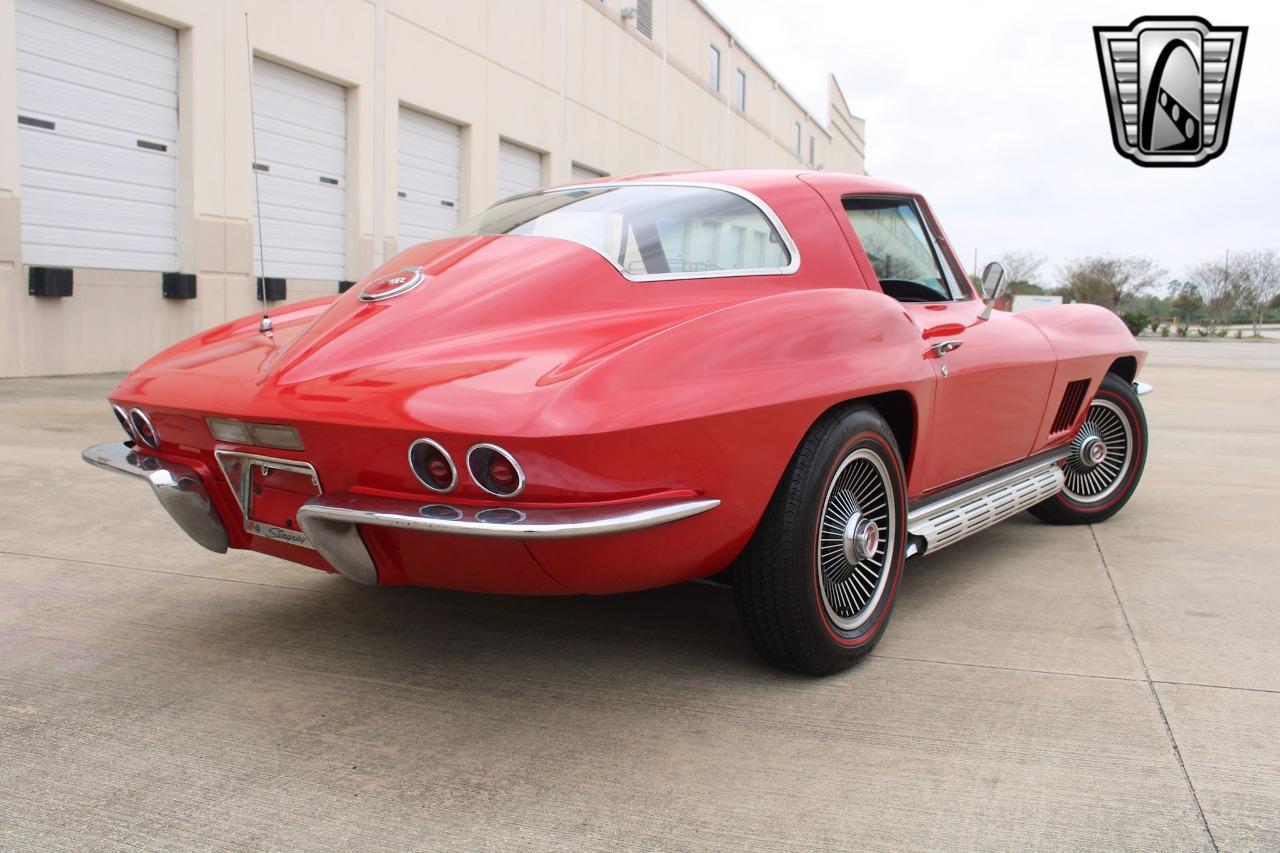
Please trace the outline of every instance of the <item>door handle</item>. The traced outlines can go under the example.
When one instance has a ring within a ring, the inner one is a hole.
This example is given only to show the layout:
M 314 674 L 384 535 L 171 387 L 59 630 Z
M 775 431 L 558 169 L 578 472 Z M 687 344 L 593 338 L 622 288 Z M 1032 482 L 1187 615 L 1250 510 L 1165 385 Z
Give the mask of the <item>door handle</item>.
M 931 344 L 930 347 L 936 357 L 941 357 L 947 353 L 957 349 L 962 345 L 963 341 L 959 340 L 949 340 Z

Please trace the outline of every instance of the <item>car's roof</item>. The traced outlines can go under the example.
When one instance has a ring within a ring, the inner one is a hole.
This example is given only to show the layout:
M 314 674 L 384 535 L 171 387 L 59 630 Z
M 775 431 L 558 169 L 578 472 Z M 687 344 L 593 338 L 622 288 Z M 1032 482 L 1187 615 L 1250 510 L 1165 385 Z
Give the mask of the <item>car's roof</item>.
M 758 193 L 805 176 L 815 178 L 824 183 L 835 180 L 849 185 L 849 192 L 859 194 L 918 195 L 915 190 L 895 183 L 866 176 L 810 170 L 758 169 L 740 170 L 677 170 L 642 173 L 625 176 L 613 176 L 595 181 L 581 183 L 643 182 L 688 182 L 722 184 Z

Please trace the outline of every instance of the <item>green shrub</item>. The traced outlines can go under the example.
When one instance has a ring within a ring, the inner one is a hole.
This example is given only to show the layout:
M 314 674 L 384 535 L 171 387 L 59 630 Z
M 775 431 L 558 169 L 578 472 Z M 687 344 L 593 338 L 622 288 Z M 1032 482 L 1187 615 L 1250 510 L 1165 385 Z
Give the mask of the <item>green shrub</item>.
M 1121 318 L 1124 322 L 1132 334 L 1136 337 L 1144 330 L 1151 321 L 1150 316 L 1144 313 L 1136 312 L 1125 312 Z
M 1185 325 L 1178 325 L 1176 332 L 1178 337 L 1187 337 L 1189 331 L 1189 327 Z
M 1159 332 L 1162 337 L 1169 337 L 1170 333 L 1169 325 L 1160 325 Z

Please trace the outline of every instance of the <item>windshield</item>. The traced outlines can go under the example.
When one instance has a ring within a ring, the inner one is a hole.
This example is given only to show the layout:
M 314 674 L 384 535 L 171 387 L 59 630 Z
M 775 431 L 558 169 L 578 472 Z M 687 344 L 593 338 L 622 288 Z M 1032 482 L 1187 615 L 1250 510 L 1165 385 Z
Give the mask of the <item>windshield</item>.
M 716 188 L 670 185 L 629 185 L 557 190 L 503 200 L 445 237 L 503 234 L 552 237 L 577 242 L 603 255 L 630 278 L 790 273 L 793 255 L 778 230 L 757 204 L 731 191 Z

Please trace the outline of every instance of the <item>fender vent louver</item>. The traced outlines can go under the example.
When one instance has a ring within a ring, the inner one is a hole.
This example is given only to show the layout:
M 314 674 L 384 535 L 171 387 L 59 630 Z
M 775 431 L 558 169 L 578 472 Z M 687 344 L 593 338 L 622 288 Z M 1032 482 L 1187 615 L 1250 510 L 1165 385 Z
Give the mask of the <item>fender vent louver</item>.
M 1057 434 L 1069 430 L 1074 424 L 1082 406 L 1089 386 L 1089 379 L 1071 381 L 1066 387 L 1059 409 L 1052 426 L 1051 434 Z

